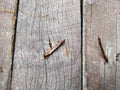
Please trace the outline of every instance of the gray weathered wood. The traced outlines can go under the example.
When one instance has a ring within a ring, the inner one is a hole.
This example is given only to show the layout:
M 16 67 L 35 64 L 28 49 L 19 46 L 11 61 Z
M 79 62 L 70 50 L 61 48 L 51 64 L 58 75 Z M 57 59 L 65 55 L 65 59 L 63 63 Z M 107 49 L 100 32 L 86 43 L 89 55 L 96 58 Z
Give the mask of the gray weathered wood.
M 86 73 L 85 71 L 86 79 L 86 88 L 84 89 L 91 90 L 120 90 L 120 60 L 116 61 L 116 55 L 119 51 L 120 53 L 120 29 L 119 31 L 120 23 L 120 1 L 118 0 L 85 0 L 84 4 L 85 4 L 84 14 L 85 24 L 85 39 L 85 67 Z M 100 37 L 102 41 L 103 47 L 108 58 L 109 58 L 109 62 L 107 63 L 106 64 L 101 51 L 101 50 L 98 44 L 98 36 Z
M 10 77 L 11 73 L 11 69 L 12 57 L 12 49 L 13 45 L 12 44 L 14 35 L 15 19 L 15 13 L 17 2 L 17 0 L 0 0 L 0 90 L 7 90 L 9 89 L 11 76 Z
M 12 90 L 80 90 L 81 88 L 81 37 L 80 16 L 80 0 L 20 0 L 17 28 L 16 35 L 15 55 L 14 58 L 13 76 L 12 83 Z M 65 39 L 65 43 L 47 59 L 44 59 L 44 49 L 46 53 L 50 48 L 49 43 L 49 42 L 49 38 L 53 46 L 59 41 Z

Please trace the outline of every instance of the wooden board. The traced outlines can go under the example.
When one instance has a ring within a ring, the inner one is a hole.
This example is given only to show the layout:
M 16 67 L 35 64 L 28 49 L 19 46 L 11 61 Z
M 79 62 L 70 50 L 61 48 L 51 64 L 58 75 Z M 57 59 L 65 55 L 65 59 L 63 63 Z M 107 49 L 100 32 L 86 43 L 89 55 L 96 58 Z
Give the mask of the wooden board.
M 80 21 L 81 23 L 80 16 L 80 0 L 19 0 L 20 2 L 18 15 L 18 19 L 16 35 L 15 55 L 14 58 L 13 74 L 12 85 L 12 90 L 80 90 L 81 88 L 81 28 Z M 57 41 L 59 41 L 63 40 L 64 39 L 65 39 L 65 43 L 47 59 L 44 59 L 44 51 L 46 52 L 50 49 L 49 42 L 51 40 L 53 47 Z
M 120 51 L 120 30 L 120 12 L 119 7 L 120 9 L 120 1 L 118 0 L 85 0 L 84 5 L 85 9 L 84 7 L 85 31 L 85 67 L 86 83 L 86 87 L 83 89 L 92 90 L 120 90 L 120 60 L 119 57 L 117 62 L 116 60 L 116 56 Z M 105 53 L 109 60 L 109 62 L 107 63 L 105 63 L 105 59 L 104 58 L 100 47 L 98 41 L 98 35 L 101 39 L 101 40 Z
M 18 0 L 0 0 L 0 90 L 9 90 L 10 88 L 11 72 L 12 56 L 13 52 L 12 54 L 13 48 L 12 50 L 13 44 L 12 46 L 14 35 L 15 19 L 16 14 L 15 16 L 17 1 Z

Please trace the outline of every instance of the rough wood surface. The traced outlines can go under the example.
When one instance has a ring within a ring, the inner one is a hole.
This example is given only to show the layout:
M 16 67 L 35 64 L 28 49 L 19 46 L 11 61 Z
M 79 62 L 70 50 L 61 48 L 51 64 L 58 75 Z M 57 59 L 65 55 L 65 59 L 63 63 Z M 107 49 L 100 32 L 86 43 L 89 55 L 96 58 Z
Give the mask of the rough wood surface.
M 120 90 L 120 59 L 118 54 L 118 61 L 116 61 L 116 54 L 120 52 L 120 14 L 120 1 L 118 0 L 85 0 L 84 5 L 85 3 L 85 10 L 84 15 L 85 21 L 85 28 L 86 32 L 85 37 L 85 67 L 86 73 L 85 71 L 86 79 L 86 88 L 84 89 L 91 90 Z M 107 64 L 105 61 L 99 45 L 98 40 L 98 35 L 101 39 L 101 41 L 105 52 L 109 60 Z
M 12 44 L 14 35 L 15 19 L 16 4 L 17 0 L 0 0 L 0 90 L 9 90 L 11 75 L 10 77 L 11 73 L 11 69 L 12 57 L 12 46 L 13 46 Z
M 80 90 L 81 88 L 81 41 L 80 10 L 80 0 L 20 0 L 17 28 L 16 35 L 15 55 L 14 57 L 12 86 L 12 90 Z M 59 41 L 64 40 L 65 38 L 65 43 L 47 59 L 44 59 L 44 51 L 46 52 L 50 49 L 51 45 L 49 41 L 51 42 L 53 47 L 57 41 Z

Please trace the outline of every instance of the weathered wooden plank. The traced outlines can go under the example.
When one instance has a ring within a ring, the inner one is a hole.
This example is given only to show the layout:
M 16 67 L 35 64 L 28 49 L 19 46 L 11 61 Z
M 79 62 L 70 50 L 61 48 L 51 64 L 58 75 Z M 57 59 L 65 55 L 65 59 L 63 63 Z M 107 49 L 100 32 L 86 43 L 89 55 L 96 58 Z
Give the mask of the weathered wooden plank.
M 119 18 L 120 9 L 119 11 L 120 5 L 120 1 L 118 0 L 85 0 L 84 4 L 85 4 L 84 16 L 85 20 L 85 42 L 85 61 L 86 65 L 85 67 L 86 73 L 85 71 L 86 79 L 86 88 L 84 89 L 91 90 L 119 90 L 120 88 L 120 65 L 119 61 L 116 61 L 116 55 L 120 50 L 120 45 L 119 38 L 120 38 L 119 34 L 120 32 L 119 28 L 120 20 L 119 22 L 120 16 Z M 99 45 L 98 40 L 98 35 L 101 39 L 101 40 L 105 53 L 109 60 L 108 63 L 106 63 Z
M 11 71 L 12 55 L 12 50 L 13 44 L 12 46 L 14 34 L 15 20 L 15 14 L 16 10 L 17 0 L 0 0 L 0 90 L 9 90 L 11 75 Z
M 80 16 L 80 0 L 20 0 L 17 28 L 16 35 L 16 40 L 15 53 L 14 60 L 13 75 L 12 86 L 12 90 L 80 90 L 81 88 L 81 37 Z M 50 40 L 53 46 L 58 42 L 56 41 L 60 41 L 64 39 L 65 39 L 65 43 L 47 59 L 44 59 L 44 49 L 46 53 L 50 49 L 49 42 Z
M 117 38 L 116 36 L 116 43 L 117 41 L 116 46 L 117 52 L 116 50 L 117 54 L 116 61 L 117 59 L 116 66 L 116 90 L 119 90 L 120 88 L 120 53 L 119 55 L 120 51 L 120 44 L 119 46 L 120 42 L 120 14 L 118 12 L 116 15 L 116 28 L 117 26 L 116 34 Z M 120 12 L 118 7 L 117 10 L 118 11 Z M 120 7 L 120 2 L 119 5 Z

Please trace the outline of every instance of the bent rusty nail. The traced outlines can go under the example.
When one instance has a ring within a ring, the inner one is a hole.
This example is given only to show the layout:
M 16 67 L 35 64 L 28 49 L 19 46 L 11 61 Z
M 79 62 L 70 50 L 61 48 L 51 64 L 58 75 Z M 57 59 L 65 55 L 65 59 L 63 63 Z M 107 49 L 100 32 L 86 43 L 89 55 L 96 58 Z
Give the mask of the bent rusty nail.
M 103 48 L 102 41 L 101 43 L 101 39 L 98 35 L 98 40 L 101 51 L 102 51 L 103 57 L 105 61 L 106 62 L 110 61 L 109 60 L 106 54 L 105 53 L 104 49 Z
M 59 42 L 49 51 L 44 54 L 44 58 L 47 58 L 49 56 L 61 46 L 65 41 L 65 39 L 61 41 L 57 41 Z

